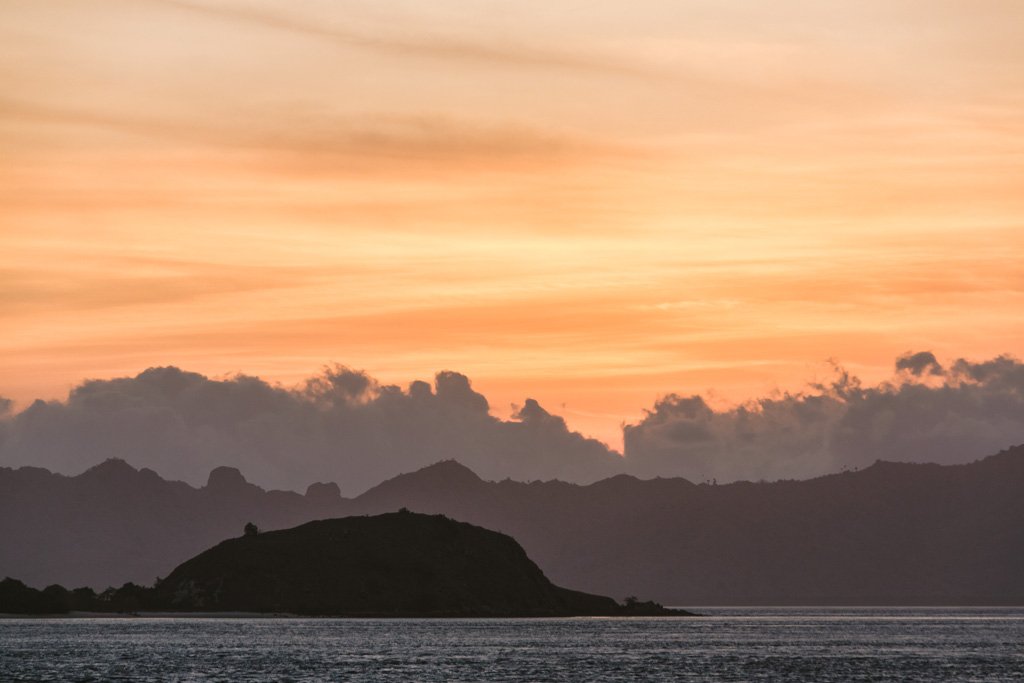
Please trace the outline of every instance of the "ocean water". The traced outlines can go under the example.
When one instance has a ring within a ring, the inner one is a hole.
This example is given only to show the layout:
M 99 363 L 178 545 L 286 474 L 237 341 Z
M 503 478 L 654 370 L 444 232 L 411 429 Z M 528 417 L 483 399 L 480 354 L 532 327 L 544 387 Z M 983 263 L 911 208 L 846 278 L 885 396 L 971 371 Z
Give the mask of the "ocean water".
M 204 618 L 0 619 L 0 681 L 628 681 L 651 680 L 710 681 L 1024 681 L 1024 609 L 963 608 L 949 609 L 775 609 L 703 608 L 704 617 L 655 619 L 384 620 Z

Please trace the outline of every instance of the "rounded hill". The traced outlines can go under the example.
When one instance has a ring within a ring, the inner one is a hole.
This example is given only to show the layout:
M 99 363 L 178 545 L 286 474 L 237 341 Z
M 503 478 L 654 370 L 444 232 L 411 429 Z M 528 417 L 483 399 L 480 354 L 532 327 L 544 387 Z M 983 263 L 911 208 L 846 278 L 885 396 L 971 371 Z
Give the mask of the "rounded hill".
M 553 585 L 512 537 L 438 515 L 423 515 L 403 511 L 371 517 L 353 517 L 316 521 L 290 529 L 229 539 L 182 564 L 156 587 L 157 602 L 176 611 L 239 611 L 351 616 L 544 616 L 637 614 L 637 602 L 623 607 L 610 598 L 573 591 Z M 649 614 L 673 613 L 645 603 Z

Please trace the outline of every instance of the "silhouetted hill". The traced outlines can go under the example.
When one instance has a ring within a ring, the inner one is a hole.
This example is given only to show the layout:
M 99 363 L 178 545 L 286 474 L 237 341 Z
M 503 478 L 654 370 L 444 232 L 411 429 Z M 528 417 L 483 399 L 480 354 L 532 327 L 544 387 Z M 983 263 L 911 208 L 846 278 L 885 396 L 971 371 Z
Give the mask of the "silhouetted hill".
M 178 610 L 267 612 L 356 616 L 533 616 L 614 615 L 628 612 L 611 599 L 555 587 L 511 537 L 444 517 L 401 512 L 371 517 L 354 517 L 310 522 L 294 528 L 227 540 L 177 567 L 156 589 L 156 603 Z
M 336 497 L 330 487 L 311 487 L 306 496 L 288 492 L 268 492 L 244 483 L 239 475 L 219 473 L 203 490 L 161 480 L 153 472 L 111 462 L 77 477 L 64 477 L 33 468 L 0 469 L 0 575 L 16 576 L 32 585 L 119 585 L 126 581 L 148 583 L 181 561 L 225 537 L 237 536 L 247 520 L 271 530 L 318 518 L 391 512 L 403 507 L 422 513 L 440 514 L 512 535 L 553 582 L 618 598 L 635 592 L 671 604 L 1024 604 L 1024 446 L 967 465 L 947 466 L 879 462 L 865 469 L 803 481 L 698 486 L 681 479 L 639 480 L 623 474 L 585 487 L 558 482 L 487 482 L 452 460 L 394 478 L 351 500 Z
M 69 590 L 53 584 L 40 592 L 11 577 L 0 581 L 0 614 L 51 614 L 71 611 L 118 612 L 172 611 L 282 613 L 335 616 L 436 617 L 609 616 L 686 616 L 687 612 L 629 598 L 621 606 L 614 599 L 561 588 L 552 584 L 511 537 L 439 515 L 429 516 L 403 511 L 383 515 L 314 521 L 291 529 L 260 533 L 247 529 L 244 537 L 227 540 L 176 567 L 166 579 L 149 588 L 130 583 L 98 594 L 88 587 Z

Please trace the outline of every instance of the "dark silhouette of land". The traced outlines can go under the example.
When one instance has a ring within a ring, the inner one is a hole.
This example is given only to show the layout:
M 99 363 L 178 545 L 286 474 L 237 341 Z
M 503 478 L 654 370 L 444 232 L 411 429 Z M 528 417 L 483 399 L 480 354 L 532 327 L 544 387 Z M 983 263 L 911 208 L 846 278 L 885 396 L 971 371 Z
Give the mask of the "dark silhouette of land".
M 150 589 L 129 584 L 98 596 L 89 589 L 70 591 L 55 585 L 38 592 L 11 578 L 0 583 L 0 613 L 57 613 L 71 610 L 284 613 L 305 615 L 399 617 L 685 616 L 686 612 L 630 599 L 621 605 L 612 599 L 554 586 L 511 537 L 439 515 L 431 516 L 402 511 L 385 515 L 314 521 L 291 529 L 260 533 L 248 523 L 243 537 L 227 540 L 183 563 Z
M 238 470 L 217 469 L 204 489 L 164 480 L 149 470 L 138 471 L 119 461 L 110 461 L 74 478 L 32 468 L 0 469 L 0 575 L 16 576 L 34 586 L 149 584 L 168 569 L 226 537 L 236 536 L 249 520 L 262 529 L 281 529 L 314 519 L 393 512 L 403 506 L 421 513 L 440 514 L 512 535 L 552 581 L 593 593 L 620 597 L 638 592 L 666 604 L 867 604 L 1004 605 L 1024 603 L 1024 447 L 1016 447 L 968 465 L 946 466 L 879 462 L 863 470 L 802 481 L 697 485 L 682 479 L 639 480 L 623 474 L 585 487 L 557 482 L 487 482 L 452 460 L 389 480 L 354 499 L 343 499 L 330 484 L 311 486 L 307 494 L 263 490 L 245 482 Z
M 658 615 L 683 614 L 655 606 L 620 605 L 611 598 L 569 590 L 553 585 L 512 537 L 438 515 L 425 515 L 402 511 L 370 517 L 354 517 L 310 522 L 292 529 L 250 535 L 225 541 L 177 567 L 156 589 L 157 602 L 174 610 L 273 612 L 351 616 L 434 616 L 459 617 L 502 616 Z
M 65 614 L 70 612 L 109 613 L 135 613 L 145 609 L 156 609 L 154 588 L 127 583 L 119 588 L 109 588 L 98 594 L 90 587 L 81 587 L 70 590 L 58 584 L 51 585 L 42 590 L 31 588 L 19 580 L 8 577 L 0 582 L 0 614 L 36 615 Z
M 223 467 L 212 470 L 206 487 L 197 489 L 181 482 L 166 481 L 149 469 L 136 470 L 121 460 L 109 460 L 75 477 L 60 476 L 38 468 L 0 469 L 0 576 L 16 576 L 32 585 L 119 586 L 126 582 L 148 585 L 181 562 L 224 539 L 238 535 L 248 521 L 263 529 L 285 529 L 311 520 L 338 517 L 354 513 L 352 506 L 341 498 L 336 487 L 329 484 L 310 486 L 306 496 L 290 491 L 267 491 L 246 482 L 239 470 Z

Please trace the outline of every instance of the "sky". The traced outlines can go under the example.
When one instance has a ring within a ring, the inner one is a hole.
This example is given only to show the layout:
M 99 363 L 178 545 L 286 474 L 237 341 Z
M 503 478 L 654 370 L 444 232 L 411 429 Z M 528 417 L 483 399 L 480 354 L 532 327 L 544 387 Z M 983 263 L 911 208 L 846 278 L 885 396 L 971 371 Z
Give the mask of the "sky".
M 134 376 L 149 367 L 173 365 L 217 379 L 244 373 L 290 389 L 336 362 L 401 386 L 446 370 L 464 373 L 501 419 L 518 414 L 528 397 L 564 418 L 570 428 L 621 450 L 624 424 L 646 420 L 669 396 L 698 394 L 719 410 L 829 377 L 831 358 L 868 383 L 889 379 L 895 358 L 926 350 L 945 363 L 1024 355 L 1024 4 L 1016 0 L 750 1 L 513 2 L 262 0 L 4 0 L 0 25 L 0 392 L 20 411 L 37 398 L 62 399 L 83 380 Z

